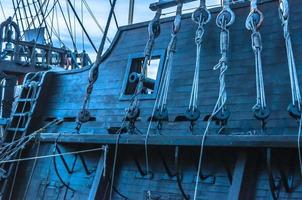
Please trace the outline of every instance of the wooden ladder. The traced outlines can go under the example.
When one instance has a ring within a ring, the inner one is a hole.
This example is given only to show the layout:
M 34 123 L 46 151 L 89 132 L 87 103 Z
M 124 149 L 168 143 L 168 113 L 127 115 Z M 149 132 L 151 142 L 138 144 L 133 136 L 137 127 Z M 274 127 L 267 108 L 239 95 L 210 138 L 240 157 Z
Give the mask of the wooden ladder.
M 15 100 L 13 110 L 11 114 L 10 120 L 6 128 L 4 139 L 4 144 L 9 144 L 27 135 L 27 132 L 34 112 L 43 87 L 44 82 L 46 77 L 49 72 L 39 72 L 35 73 L 31 73 L 27 74 L 24 80 L 20 94 Z M 10 182 L 15 182 L 12 179 L 12 174 L 14 178 L 15 178 L 19 163 L 11 162 L 13 163 L 5 163 L 0 165 L 0 168 L 2 172 L 2 176 L 0 178 L 0 199 L 4 198 L 5 199 L 3 195 L 8 191 L 8 187 Z M 15 154 L 7 159 L 16 159 L 20 158 L 22 151 L 21 147 Z

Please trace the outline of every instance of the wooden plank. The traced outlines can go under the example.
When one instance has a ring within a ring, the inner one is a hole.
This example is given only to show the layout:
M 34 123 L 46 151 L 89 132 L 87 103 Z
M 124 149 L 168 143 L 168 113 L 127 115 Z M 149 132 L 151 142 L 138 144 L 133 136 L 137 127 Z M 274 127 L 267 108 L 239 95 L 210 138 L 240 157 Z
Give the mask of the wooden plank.
M 270 147 L 293 148 L 297 148 L 297 136 L 293 135 L 289 136 L 290 135 L 210 135 L 206 137 L 205 146 L 212 147 Z M 91 134 L 81 134 L 77 135 L 73 134 L 62 134 L 59 138 L 58 142 L 65 143 L 76 143 L 99 144 L 116 144 L 117 135 Z M 148 137 L 148 145 L 164 145 L 173 146 L 177 145 L 190 146 L 200 146 L 202 139 L 202 135 L 194 136 L 176 136 L 152 135 Z M 120 140 L 120 144 L 135 145 L 145 145 L 145 135 L 121 135 Z M 59 133 L 42 133 L 41 138 L 42 142 L 53 142 L 58 138 Z
M 100 186 L 102 182 L 103 173 L 104 169 L 104 157 L 105 156 L 101 155 L 99 160 L 95 174 L 91 188 L 88 199 L 91 200 L 97 199 L 97 195 L 100 188 Z
M 164 0 L 154 3 L 150 4 L 149 8 L 153 11 L 155 11 L 160 8 L 160 9 L 164 9 L 175 6 L 180 2 L 177 0 Z M 181 0 L 181 2 L 185 4 L 186 3 L 192 2 L 197 0 Z
M 244 177 L 246 166 L 247 161 L 247 157 L 246 152 L 241 152 L 239 154 L 236 162 L 234 171 L 233 176 L 231 188 L 230 187 L 228 198 L 230 200 L 240 200 L 240 195 L 242 191 Z

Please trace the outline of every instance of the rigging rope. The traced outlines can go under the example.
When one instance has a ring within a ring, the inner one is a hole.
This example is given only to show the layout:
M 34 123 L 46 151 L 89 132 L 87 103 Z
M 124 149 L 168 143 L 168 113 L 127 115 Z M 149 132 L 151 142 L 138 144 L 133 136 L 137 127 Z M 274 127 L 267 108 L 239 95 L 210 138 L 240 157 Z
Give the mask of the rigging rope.
M 91 68 L 90 68 L 88 81 L 89 81 L 88 85 L 86 89 L 86 93 L 81 111 L 79 113 L 77 119 L 76 131 L 79 132 L 81 128 L 82 124 L 88 122 L 90 118 L 90 114 L 88 110 L 90 97 L 93 90 L 93 86 L 96 81 L 97 81 L 98 77 L 99 69 L 101 62 L 103 58 L 102 56 L 104 48 L 110 25 L 113 13 L 117 0 L 113 0 L 113 1 L 108 17 L 103 37 L 102 38 L 101 44 L 100 44 L 95 62 Z
M 2 1 L 0 1 L 0 5 L 1 9 L 4 19 L 6 19 L 6 17 L 2 3 Z
M 226 86 L 225 81 L 225 74 L 228 68 L 228 60 L 229 42 L 230 38 L 229 33 L 229 27 L 233 24 L 235 20 L 235 16 L 234 12 L 230 9 L 230 1 L 228 0 L 221 0 L 223 7 L 222 11 L 219 14 L 216 19 L 216 25 L 221 29 L 220 38 L 220 48 L 221 58 L 218 64 L 212 69 L 217 70 L 220 68 L 219 84 L 220 82 L 219 94 L 221 94 L 221 97 L 217 107 L 221 108 L 217 112 L 215 116 L 216 120 L 218 120 L 218 121 L 222 127 L 226 124 L 230 114 L 229 110 L 225 106 L 227 98 Z
M 264 128 L 265 122 L 265 121 L 269 116 L 270 113 L 266 103 L 265 91 L 263 78 L 262 65 L 261 53 L 262 49 L 261 35 L 259 31 L 263 21 L 263 13 L 258 9 L 257 4 L 257 0 L 252 0 L 251 3 L 250 8 L 251 6 L 250 12 L 246 20 L 246 21 L 245 25 L 248 30 L 252 31 L 251 40 L 252 38 L 252 47 L 255 55 L 255 59 L 256 81 L 256 90 L 257 96 L 256 103 L 253 107 L 254 115 L 256 119 L 261 120 L 262 124 L 262 128 Z
M 291 91 L 292 99 L 292 103 L 288 105 L 288 110 L 290 114 L 293 118 L 298 119 L 301 117 L 301 96 L 298 79 L 297 74 L 295 61 L 292 46 L 291 38 L 289 28 L 289 8 L 288 1 L 286 0 L 280 0 L 279 9 L 279 14 L 283 29 L 287 55 L 289 72 L 290 77 Z
M 179 2 L 177 6 L 177 9 L 175 18 L 172 27 L 171 34 L 171 38 L 169 44 L 168 43 L 167 55 L 164 66 L 163 71 L 162 79 L 161 79 L 158 92 L 159 96 L 158 101 L 156 107 L 155 113 L 153 117 L 157 122 L 158 120 L 158 129 L 161 129 L 162 123 L 162 121 L 166 120 L 167 122 L 168 118 L 168 113 L 166 105 L 167 104 L 167 100 L 170 81 L 171 74 L 173 63 L 173 58 L 176 51 L 177 37 L 177 35 L 180 29 L 181 25 L 181 18 L 183 3 Z
M 207 122 L 206 127 L 202 136 L 202 140 L 201 142 L 199 156 L 197 173 L 195 182 L 194 197 L 193 199 L 196 200 L 197 196 L 199 180 L 199 175 L 200 175 L 203 156 L 204 151 L 204 147 L 206 136 L 208 132 L 212 121 L 223 108 L 224 110 L 224 105 L 226 98 L 226 94 L 224 80 L 224 73 L 227 67 L 227 57 L 229 38 L 229 34 L 228 27 L 234 23 L 235 17 L 234 13 L 233 12 L 230 8 L 229 6 L 230 4 L 229 0 L 224 0 L 223 2 L 222 0 L 223 6 L 222 11 L 217 15 L 216 22 L 217 26 L 221 28 L 220 43 L 222 57 L 220 61 L 216 67 L 221 67 L 222 64 L 223 66 L 224 70 L 221 69 L 219 80 L 220 80 L 220 86 L 218 98 L 215 105 L 213 110 Z
M 160 34 L 160 18 L 162 11 L 161 9 L 158 9 L 154 17 L 150 22 L 148 26 L 148 30 L 149 36 L 144 52 L 144 59 L 139 76 L 139 79 L 135 89 L 135 91 L 130 103 L 129 107 L 127 111 L 127 118 L 129 121 L 131 126 L 133 127 L 135 122 L 139 116 L 140 115 L 139 102 L 139 96 L 143 93 L 144 87 L 144 82 L 147 74 L 147 67 L 151 59 L 152 55 L 153 48 L 154 46 L 155 40 Z
M 207 8 L 205 4 L 205 0 L 201 0 L 200 2 L 200 6 L 193 12 L 192 17 L 192 19 L 197 25 L 198 23 L 198 27 L 195 34 L 196 52 L 196 58 L 195 69 L 192 87 L 190 99 L 189 106 L 186 112 L 186 118 L 190 120 L 191 124 L 190 128 L 192 132 L 193 126 L 193 122 L 197 120 L 200 116 L 200 110 L 199 112 L 197 101 L 198 103 L 199 82 L 200 64 L 201 48 L 202 40 L 204 33 L 204 25 L 208 23 L 211 19 L 211 15 Z

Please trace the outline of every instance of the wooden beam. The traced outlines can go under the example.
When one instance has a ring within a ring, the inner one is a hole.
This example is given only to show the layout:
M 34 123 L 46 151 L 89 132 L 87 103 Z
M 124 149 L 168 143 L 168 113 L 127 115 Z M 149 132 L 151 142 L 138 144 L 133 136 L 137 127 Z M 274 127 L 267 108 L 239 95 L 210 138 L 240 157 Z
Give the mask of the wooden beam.
M 0 71 L 3 71 L 5 73 L 19 73 L 23 74 L 31 72 L 37 72 L 42 70 L 32 66 L 24 66 L 16 63 L 12 61 L 2 60 L 0 62 Z
M 212 147 L 257 147 L 288 148 L 297 148 L 297 137 L 293 135 L 210 135 L 206 137 L 205 146 Z M 103 144 L 116 144 L 117 135 L 101 134 L 61 134 L 57 142 L 66 143 Z M 202 137 L 201 135 L 179 136 L 167 136 L 159 135 L 153 136 L 153 135 L 148 137 L 148 145 L 166 145 L 173 146 L 177 145 L 186 146 L 201 146 Z M 120 140 L 119 139 L 120 144 L 135 145 L 145 145 L 145 135 L 121 135 Z M 58 138 L 59 133 L 42 133 L 41 138 L 42 142 L 53 142 Z
M 175 6 L 178 4 L 179 0 L 161 0 L 161 1 L 154 3 L 150 4 L 149 8 L 151 9 L 149 10 L 155 11 L 160 8 L 163 9 L 164 9 Z M 183 4 L 195 1 L 197 0 L 181 0 L 181 1 Z
M 235 167 L 232 180 L 232 184 L 229 191 L 228 200 L 238 200 L 242 199 L 240 197 L 242 190 L 243 186 L 244 176 L 246 169 L 247 157 L 246 152 L 240 152 L 238 156 Z
M 103 153 L 100 157 L 95 174 L 91 188 L 89 195 L 89 200 L 93 200 L 97 199 L 97 195 L 100 189 L 100 188 L 102 181 L 103 174 L 104 168 L 104 158 Z

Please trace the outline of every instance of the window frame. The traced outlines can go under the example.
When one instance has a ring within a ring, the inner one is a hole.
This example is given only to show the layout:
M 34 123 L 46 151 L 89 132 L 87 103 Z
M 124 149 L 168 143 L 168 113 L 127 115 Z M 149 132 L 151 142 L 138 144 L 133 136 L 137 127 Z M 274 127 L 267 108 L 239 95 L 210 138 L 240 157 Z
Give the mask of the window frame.
M 154 50 L 152 53 L 151 60 L 153 56 L 154 57 L 159 57 L 159 62 L 157 74 L 155 82 L 154 91 L 152 94 L 147 94 L 139 95 L 139 99 L 146 100 L 152 100 L 156 99 L 157 94 L 159 85 L 161 78 L 163 67 L 164 66 L 166 50 Z M 123 81 L 122 83 L 121 94 L 119 100 L 129 100 L 131 99 L 133 95 L 126 95 L 125 93 L 127 86 L 129 75 L 131 68 L 133 60 L 136 59 L 144 58 L 144 53 L 135 53 L 129 55 Z

